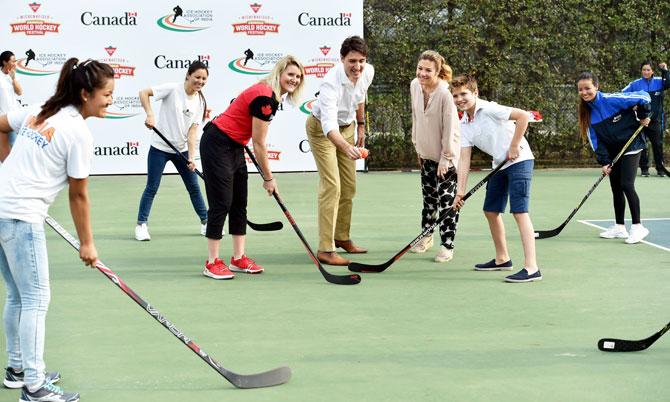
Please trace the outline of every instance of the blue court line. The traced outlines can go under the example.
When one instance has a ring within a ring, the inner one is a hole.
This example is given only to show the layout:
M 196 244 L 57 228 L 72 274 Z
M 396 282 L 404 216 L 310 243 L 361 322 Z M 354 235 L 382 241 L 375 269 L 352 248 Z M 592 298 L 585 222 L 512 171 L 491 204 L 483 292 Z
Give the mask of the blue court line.
M 640 242 L 669 252 L 670 252 L 670 246 L 668 233 L 670 233 L 670 218 L 649 218 L 647 219 L 641 219 L 641 223 L 650 230 L 650 234 L 643 240 Z M 580 223 L 604 230 L 611 226 L 616 222 L 612 219 L 592 220 L 578 220 Z M 631 223 L 631 219 L 626 219 L 625 224 L 629 230 Z

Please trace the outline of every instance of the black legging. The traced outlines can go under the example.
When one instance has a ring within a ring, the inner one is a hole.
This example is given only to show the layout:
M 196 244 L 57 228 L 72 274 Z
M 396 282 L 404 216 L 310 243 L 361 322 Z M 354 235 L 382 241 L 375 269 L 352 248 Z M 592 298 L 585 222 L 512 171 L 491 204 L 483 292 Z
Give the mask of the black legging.
M 628 200 L 633 225 L 640 223 L 640 202 L 634 186 L 638 166 L 640 157 L 640 152 L 630 155 L 623 155 L 612 168 L 609 178 L 612 192 L 616 223 L 623 225 L 626 202 Z

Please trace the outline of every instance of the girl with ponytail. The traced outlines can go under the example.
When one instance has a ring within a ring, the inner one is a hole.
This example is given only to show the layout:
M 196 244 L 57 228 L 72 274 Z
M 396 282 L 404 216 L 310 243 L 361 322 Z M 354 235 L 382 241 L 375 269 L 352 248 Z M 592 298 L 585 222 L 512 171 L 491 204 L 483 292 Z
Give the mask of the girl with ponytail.
M 10 388 L 22 388 L 21 400 L 55 400 L 73 402 L 79 401 L 79 393 L 65 392 L 53 384 L 61 378 L 58 372 L 45 372 L 44 358 L 45 320 L 50 298 L 49 269 L 43 223 L 49 207 L 61 189 L 68 185 L 70 209 L 80 242 L 80 259 L 92 268 L 98 259 L 91 229 L 87 184 L 93 152 L 93 138 L 85 122 L 88 117 L 105 117 L 107 107 L 111 105 L 114 86 L 114 71 L 109 65 L 90 59 L 80 63 L 78 59 L 72 57 L 63 65 L 55 92 L 41 107 L 26 107 L 0 116 L 0 183 L 0 272 L 6 284 L 6 297 L 3 326 L 7 341 L 8 363 L 3 384 Z M 17 132 L 17 138 L 10 150 L 7 136 L 11 130 Z

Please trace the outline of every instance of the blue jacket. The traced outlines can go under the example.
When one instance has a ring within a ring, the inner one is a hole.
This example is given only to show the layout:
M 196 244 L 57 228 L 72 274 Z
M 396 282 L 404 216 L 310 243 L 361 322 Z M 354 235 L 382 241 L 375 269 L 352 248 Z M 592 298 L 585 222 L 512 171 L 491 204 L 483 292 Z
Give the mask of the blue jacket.
M 649 115 L 651 99 L 648 93 L 643 91 L 624 93 L 604 93 L 597 91 L 595 99 L 587 103 L 591 110 L 589 134 L 589 140 L 594 151 L 598 162 L 603 166 L 609 164 L 619 152 L 639 126 L 638 117 L 641 121 Z M 643 149 L 645 143 L 643 138 L 639 135 L 628 148 L 627 152 Z M 632 109 L 637 106 L 637 113 Z
M 663 109 L 664 91 L 670 88 L 670 70 L 660 69 L 661 73 L 661 77 L 651 77 L 650 79 L 640 78 L 630 83 L 622 90 L 623 92 L 646 91 L 651 96 L 651 102 L 652 122 L 660 122 L 662 128 L 664 125 L 664 116 Z

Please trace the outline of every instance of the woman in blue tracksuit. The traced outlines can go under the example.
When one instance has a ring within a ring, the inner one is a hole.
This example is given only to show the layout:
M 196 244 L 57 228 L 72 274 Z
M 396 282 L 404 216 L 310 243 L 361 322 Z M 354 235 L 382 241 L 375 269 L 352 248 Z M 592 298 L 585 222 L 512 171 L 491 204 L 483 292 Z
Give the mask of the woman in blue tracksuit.
M 596 159 L 602 167 L 602 173 L 609 176 L 615 213 L 615 224 L 599 235 L 603 238 L 624 238 L 626 243 L 631 244 L 639 242 L 650 233 L 640 222 L 640 203 L 634 185 L 640 154 L 645 144 L 644 139 L 639 136 L 630 144 L 624 154 L 614 166 L 610 165 L 640 124 L 648 127 L 650 120 L 649 115 L 651 99 L 648 93 L 644 91 L 621 93 L 603 93 L 598 90 L 598 81 L 596 76 L 588 71 L 578 76 L 577 85 L 580 101 L 578 109 L 580 133 L 583 139 L 588 139 L 596 154 Z M 632 220 L 630 236 L 624 225 L 624 216 L 626 201 L 628 201 Z
M 661 77 L 654 77 L 654 72 L 651 61 L 643 61 L 640 66 L 642 77 L 629 83 L 622 91 L 624 92 L 645 91 L 651 96 L 651 123 L 643 130 L 643 134 L 649 139 L 652 147 L 655 165 L 658 176 L 665 176 L 665 170 L 663 160 L 663 141 L 664 119 L 663 107 L 664 91 L 670 88 L 670 71 L 668 71 L 666 63 L 659 63 L 658 66 L 661 72 Z M 640 160 L 641 175 L 646 177 L 649 176 L 649 160 L 645 141 Z

